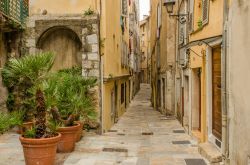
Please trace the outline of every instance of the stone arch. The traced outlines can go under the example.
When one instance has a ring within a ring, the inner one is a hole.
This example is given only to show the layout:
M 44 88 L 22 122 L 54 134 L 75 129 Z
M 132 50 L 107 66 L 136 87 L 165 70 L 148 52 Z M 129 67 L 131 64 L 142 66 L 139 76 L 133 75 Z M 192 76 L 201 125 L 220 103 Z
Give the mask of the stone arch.
M 36 45 L 36 47 L 42 51 L 49 51 L 55 54 L 56 58 L 55 57 L 55 62 L 53 67 L 52 70 L 58 70 L 67 68 L 71 68 L 73 66 L 81 66 L 82 62 L 82 42 L 76 32 L 75 32 L 69 28 L 62 26 L 56 26 L 48 29 L 43 32 L 38 39 Z

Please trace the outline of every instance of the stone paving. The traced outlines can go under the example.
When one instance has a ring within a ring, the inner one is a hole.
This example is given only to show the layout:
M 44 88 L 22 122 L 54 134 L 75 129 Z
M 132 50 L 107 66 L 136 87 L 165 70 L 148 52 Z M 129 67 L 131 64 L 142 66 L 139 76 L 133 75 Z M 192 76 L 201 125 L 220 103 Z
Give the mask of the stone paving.
M 77 144 L 74 152 L 70 154 L 57 154 L 57 165 L 139 165 L 186 165 L 185 162 L 189 162 L 188 165 L 202 165 L 204 164 L 197 161 L 203 161 L 203 159 L 198 152 L 197 142 L 184 132 L 183 134 L 183 128 L 175 118 L 168 118 L 153 110 L 150 101 L 150 86 L 142 83 L 140 92 L 135 97 L 127 111 L 113 127 L 110 131 L 102 135 L 97 135 L 94 133 L 87 133 L 85 137 Z M 11 133 L 0 136 L 0 165 L 25 165 L 21 147 L 18 140 L 18 135 Z M 196 160 L 192 161 L 192 159 L 200 159 Z

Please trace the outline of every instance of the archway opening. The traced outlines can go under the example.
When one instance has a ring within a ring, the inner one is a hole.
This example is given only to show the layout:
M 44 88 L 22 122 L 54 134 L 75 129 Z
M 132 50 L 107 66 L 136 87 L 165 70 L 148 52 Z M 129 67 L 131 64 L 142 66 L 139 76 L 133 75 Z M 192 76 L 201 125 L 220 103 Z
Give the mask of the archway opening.
M 53 66 L 52 70 L 56 71 L 62 69 L 70 68 L 74 66 L 81 66 L 82 62 L 82 55 L 81 51 L 82 47 L 82 43 L 77 34 L 72 30 L 68 28 L 64 27 L 53 27 L 44 32 L 40 37 L 37 43 L 37 48 L 38 48 L 45 52 L 51 52 L 55 54 L 55 62 Z

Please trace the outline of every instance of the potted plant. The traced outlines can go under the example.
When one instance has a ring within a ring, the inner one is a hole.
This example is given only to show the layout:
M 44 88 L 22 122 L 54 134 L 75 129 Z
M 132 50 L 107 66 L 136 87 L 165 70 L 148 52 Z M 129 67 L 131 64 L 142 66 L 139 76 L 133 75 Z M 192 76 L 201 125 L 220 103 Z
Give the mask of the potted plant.
M 33 110 L 34 114 L 34 119 L 35 123 L 33 128 L 25 131 L 24 135 L 21 135 L 19 139 L 23 147 L 23 149 L 26 165 L 34 165 L 41 164 L 52 165 L 55 163 L 55 159 L 57 144 L 61 137 L 61 135 L 55 132 L 52 128 L 48 127 L 46 106 L 45 99 L 43 91 L 41 87 L 42 82 L 46 79 L 48 73 L 53 65 L 54 57 L 51 53 L 43 53 L 39 54 L 33 55 L 28 55 L 23 57 L 19 59 L 11 59 L 8 63 L 3 73 L 9 77 L 15 77 L 16 80 L 21 83 L 24 83 L 25 80 L 29 81 L 31 85 L 29 87 L 30 92 L 34 94 L 28 99 L 32 102 L 35 109 Z M 20 97 L 20 101 L 24 101 Z
M 1 72 L 3 80 L 2 78 L 3 83 L 8 90 L 8 96 L 6 104 L 9 111 L 10 112 L 19 111 L 23 111 L 24 115 L 23 114 L 22 122 L 19 126 L 19 128 L 18 132 L 21 133 L 25 132 L 25 130 L 32 128 L 34 125 L 34 112 L 35 107 L 34 96 L 35 93 L 31 91 L 35 84 L 36 80 L 39 75 L 38 74 L 39 69 L 43 70 L 44 65 L 40 67 L 40 65 L 43 61 L 34 60 L 32 61 L 33 58 L 26 58 L 27 57 L 20 59 L 20 60 L 12 58 L 9 62 L 8 61 Z M 46 65 L 48 64 L 43 64 Z
M 86 78 L 82 77 L 81 72 L 82 74 L 82 69 L 79 67 L 74 67 L 71 69 L 66 69 L 59 71 L 62 73 L 68 73 L 69 75 L 68 79 L 70 80 L 71 84 L 71 90 L 70 90 L 73 95 L 71 96 L 72 108 L 72 113 L 76 114 L 76 119 L 75 123 L 81 124 L 78 132 L 76 136 L 76 142 L 80 141 L 85 132 L 84 127 L 84 122 L 87 120 L 92 119 L 90 120 L 95 120 L 97 116 L 97 114 L 95 110 L 95 103 L 93 95 L 90 94 L 90 89 L 94 87 L 96 84 L 97 79 L 91 78 Z
M 82 129 L 83 127 L 83 123 L 79 121 L 82 117 L 82 115 L 86 105 L 86 99 L 83 98 L 86 93 L 87 86 L 88 82 L 80 75 L 77 75 L 69 70 L 65 70 L 58 73 L 52 75 L 50 79 L 44 84 L 46 90 L 45 91 L 48 102 L 48 106 L 52 114 L 54 122 L 58 125 L 57 131 L 62 134 L 62 138 L 58 145 L 58 152 L 72 152 L 75 146 L 75 142 L 78 141 L 81 136 Z

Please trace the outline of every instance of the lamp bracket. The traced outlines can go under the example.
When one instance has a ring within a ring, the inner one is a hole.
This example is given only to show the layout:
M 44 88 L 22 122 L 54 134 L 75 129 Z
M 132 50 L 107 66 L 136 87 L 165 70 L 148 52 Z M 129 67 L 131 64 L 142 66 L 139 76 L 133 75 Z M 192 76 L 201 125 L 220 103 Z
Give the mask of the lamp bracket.
M 190 14 L 169 14 L 169 16 L 175 17 L 179 17 L 188 16 Z

